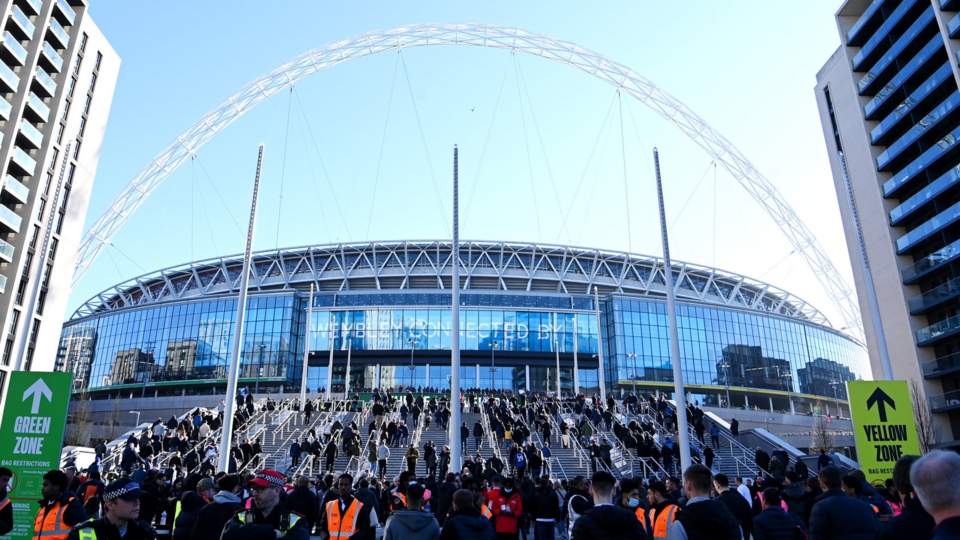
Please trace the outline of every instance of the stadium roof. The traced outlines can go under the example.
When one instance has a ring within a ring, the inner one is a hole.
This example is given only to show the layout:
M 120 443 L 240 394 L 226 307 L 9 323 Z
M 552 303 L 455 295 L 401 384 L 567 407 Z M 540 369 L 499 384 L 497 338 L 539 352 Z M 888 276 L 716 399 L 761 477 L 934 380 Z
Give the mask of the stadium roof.
M 661 258 L 623 252 L 559 245 L 490 241 L 462 241 L 460 248 L 461 276 L 463 291 L 503 291 L 592 295 L 595 285 L 601 294 L 613 293 L 665 298 L 664 265 Z M 424 240 L 351 243 L 307 246 L 255 252 L 249 284 L 252 292 L 307 290 L 312 282 L 319 292 L 394 290 L 449 290 L 451 283 L 451 241 Z M 232 255 L 173 266 L 127 280 L 98 293 L 78 307 L 71 320 L 121 309 L 238 293 L 243 255 Z M 674 260 L 673 267 L 677 298 L 779 315 L 829 325 L 827 318 L 810 304 L 780 288 L 730 272 Z

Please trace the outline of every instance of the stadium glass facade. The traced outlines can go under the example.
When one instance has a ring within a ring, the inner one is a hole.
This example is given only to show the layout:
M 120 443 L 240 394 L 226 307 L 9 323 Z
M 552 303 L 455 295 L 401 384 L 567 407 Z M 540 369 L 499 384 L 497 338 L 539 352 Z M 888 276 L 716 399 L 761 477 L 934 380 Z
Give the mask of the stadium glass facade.
M 449 388 L 450 370 L 450 293 L 443 289 L 443 270 L 436 272 L 433 291 L 408 276 L 394 288 L 383 274 L 378 289 L 346 288 L 341 280 L 339 290 L 321 290 L 314 295 L 309 324 L 306 319 L 309 292 L 286 276 L 282 286 L 270 288 L 262 280 L 249 297 L 241 357 L 241 384 L 260 391 L 298 391 L 305 351 L 308 359 L 307 388 L 316 393 L 331 384 L 328 367 L 333 359 L 332 390 L 341 393 L 348 382 L 352 391 L 397 387 Z M 474 266 L 461 296 L 460 341 L 462 353 L 461 386 L 526 391 L 555 391 L 559 362 L 561 391 L 573 391 L 575 364 L 581 392 L 597 391 L 601 355 L 608 389 L 668 388 L 672 383 L 664 299 L 650 290 L 646 296 L 626 282 L 591 296 L 591 285 L 574 292 L 560 277 L 550 292 L 545 284 L 519 291 L 501 277 L 502 290 L 481 288 L 483 272 Z M 869 376 L 868 362 L 862 346 L 795 309 L 792 316 L 729 304 L 681 297 L 678 310 L 682 368 L 691 393 L 704 403 L 808 411 L 818 403 L 845 400 L 845 382 Z M 101 295 L 93 308 L 78 311 L 63 327 L 57 367 L 75 373 L 75 392 L 91 397 L 128 394 L 157 395 L 222 392 L 235 329 L 236 293 L 195 294 L 166 301 L 133 297 L 131 291 L 160 291 L 141 279 L 135 289 L 123 286 L 117 296 Z M 162 283 L 176 284 L 179 270 L 163 277 Z M 765 299 L 754 294 L 748 303 L 755 306 Z M 201 276 L 199 265 L 191 265 L 190 275 Z M 502 276 L 504 272 L 492 265 L 487 269 Z M 263 277 L 271 272 L 266 266 L 259 267 Z M 226 276 L 232 267 L 221 264 Z

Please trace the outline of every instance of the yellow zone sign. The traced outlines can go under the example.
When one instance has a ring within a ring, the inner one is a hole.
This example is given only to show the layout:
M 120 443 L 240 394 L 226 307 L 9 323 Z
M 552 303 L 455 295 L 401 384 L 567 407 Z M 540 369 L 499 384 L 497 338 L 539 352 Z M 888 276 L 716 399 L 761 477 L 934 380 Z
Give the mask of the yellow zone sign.
M 909 387 L 906 381 L 847 381 L 847 388 L 859 463 L 867 479 L 871 484 L 882 483 L 892 476 L 894 465 L 903 455 L 920 455 L 919 444 Z

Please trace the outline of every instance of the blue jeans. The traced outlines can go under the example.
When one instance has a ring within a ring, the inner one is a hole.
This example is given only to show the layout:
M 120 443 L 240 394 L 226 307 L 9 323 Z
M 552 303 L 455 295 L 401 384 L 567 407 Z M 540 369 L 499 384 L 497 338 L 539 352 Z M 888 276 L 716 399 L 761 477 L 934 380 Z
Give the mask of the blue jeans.
M 554 540 L 556 523 L 555 521 L 544 522 L 542 521 L 534 521 L 534 540 Z

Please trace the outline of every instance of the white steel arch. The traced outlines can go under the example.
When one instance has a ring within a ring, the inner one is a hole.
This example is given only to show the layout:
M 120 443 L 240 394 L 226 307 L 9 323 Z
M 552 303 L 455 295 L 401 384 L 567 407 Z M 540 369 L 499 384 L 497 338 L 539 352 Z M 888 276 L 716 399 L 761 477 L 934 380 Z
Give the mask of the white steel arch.
M 81 243 L 73 279 L 75 284 L 96 257 L 154 189 L 186 159 L 225 128 L 259 103 L 309 75 L 347 61 L 402 48 L 443 45 L 463 45 L 510 50 L 555 61 L 580 70 L 612 85 L 641 102 L 677 127 L 726 169 L 767 212 L 813 272 L 841 314 L 845 330 L 862 339 L 863 332 L 856 298 L 851 288 L 841 276 L 812 233 L 771 182 L 759 172 L 732 143 L 681 102 L 629 68 L 573 43 L 513 28 L 476 24 L 424 24 L 368 33 L 307 52 L 254 81 L 208 113 L 161 152 L 129 183 L 109 208 L 92 226 Z

